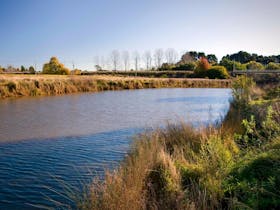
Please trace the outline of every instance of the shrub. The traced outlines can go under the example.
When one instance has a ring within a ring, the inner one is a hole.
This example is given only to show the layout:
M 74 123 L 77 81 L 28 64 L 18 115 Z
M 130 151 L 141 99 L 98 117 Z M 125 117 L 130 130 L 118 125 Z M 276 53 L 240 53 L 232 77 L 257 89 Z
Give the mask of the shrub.
M 256 85 L 252 78 L 244 76 L 238 76 L 234 81 L 232 85 L 232 89 L 235 102 L 239 104 L 246 104 L 246 106 L 251 99 L 250 93 L 251 95 L 252 90 L 255 86 Z
M 189 63 L 181 64 L 180 64 L 175 67 L 171 69 L 173 70 L 194 70 L 196 67 L 196 63 L 194 62 L 187 62 Z
M 233 69 L 238 70 L 246 70 L 246 65 L 244 64 L 239 63 L 241 62 L 233 61 L 225 58 L 221 60 L 220 65 L 225 67 L 228 71 L 232 71 Z
M 246 62 L 246 66 L 248 70 L 263 70 L 264 68 L 264 66 L 260 63 L 255 61 L 251 61 L 247 63 Z
M 82 71 L 78 69 L 75 69 L 70 72 L 72 75 L 81 75 Z
M 224 79 L 229 78 L 229 75 L 225 67 L 223 66 L 215 66 L 211 67 L 206 73 L 206 76 L 211 79 Z
M 158 70 L 162 71 L 165 70 L 169 70 L 173 69 L 174 65 L 174 64 L 163 63 L 162 65 Z
M 30 66 L 28 70 L 30 74 L 35 74 L 36 72 L 34 67 L 32 66 Z
M 252 155 L 248 159 L 244 158 L 231 172 L 228 180 L 224 183 L 226 196 L 233 197 L 236 202 L 237 203 L 233 202 L 234 207 L 238 207 L 241 203 L 249 209 L 278 209 L 280 205 L 279 192 L 280 194 L 279 186 L 280 182 L 279 169 L 280 165 L 280 161 L 279 150 L 271 151 L 262 153 L 258 155 Z
M 266 66 L 266 69 L 271 70 L 275 70 L 280 69 L 280 64 L 279 63 L 271 62 Z
M 61 63 L 59 61 L 56 57 L 53 57 L 51 58 L 49 63 L 44 64 L 42 73 L 45 74 L 57 74 L 68 75 L 70 74 L 70 70 L 68 68 L 64 67 L 65 66 Z

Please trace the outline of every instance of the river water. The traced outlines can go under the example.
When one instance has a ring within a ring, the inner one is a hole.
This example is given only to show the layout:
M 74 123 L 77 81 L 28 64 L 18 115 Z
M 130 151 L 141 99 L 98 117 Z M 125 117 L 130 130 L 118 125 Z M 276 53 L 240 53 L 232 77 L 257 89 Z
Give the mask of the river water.
M 168 122 L 175 123 L 181 121 L 190 122 L 196 125 L 214 122 L 222 119 L 228 110 L 231 93 L 231 89 L 203 89 L 195 88 L 191 89 L 175 88 L 173 89 L 150 89 L 117 91 L 45 97 L 32 97 L 0 100 L 0 209 L 37 209 L 50 207 L 66 209 L 73 206 L 74 202 L 68 198 L 80 192 L 84 185 L 88 184 L 94 176 L 103 174 L 105 168 L 115 168 L 128 151 L 133 136 L 147 129 L 163 126 Z

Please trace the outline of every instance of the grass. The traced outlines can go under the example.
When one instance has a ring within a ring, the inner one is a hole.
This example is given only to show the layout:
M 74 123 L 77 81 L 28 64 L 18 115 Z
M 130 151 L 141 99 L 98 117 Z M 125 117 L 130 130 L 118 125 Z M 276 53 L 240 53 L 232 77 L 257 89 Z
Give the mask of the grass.
M 204 87 L 213 88 L 226 88 L 231 87 L 231 80 L 220 80 L 198 79 L 155 78 L 133 77 L 107 76 L 93 75 L 95 76 L 80 76 L 46 75 L 10 75 L 0 74 L 0 98 L 16 97 L 23 96 L 33 96 L 56 95 L 83 92 L 95 92 L 109 90 L 137 89 L 148 88 L 200 88 Z
M 113 171 L 107 171 L 104 180 L 96 179 L 90 187 L 88 197 L 79 204 L 79 209 L 194 209 L 278 209 L 280 205 L 279 189 L 280 183 L 280 121 L 279 103 L 269 96 L 266 92 L 253 90 L 253 82 L 243 78 L 238 78 L 235 84 L 234 98 L 229 113 L 220 126 L 195 128 L 188 124 L 168 125 L 164 128 L 141 134 L 136 138 L 129 154 L 119 167 Z M 262 106 L 250 101 L 262 98 L 271 99 L 271 103 L 263 103 Z

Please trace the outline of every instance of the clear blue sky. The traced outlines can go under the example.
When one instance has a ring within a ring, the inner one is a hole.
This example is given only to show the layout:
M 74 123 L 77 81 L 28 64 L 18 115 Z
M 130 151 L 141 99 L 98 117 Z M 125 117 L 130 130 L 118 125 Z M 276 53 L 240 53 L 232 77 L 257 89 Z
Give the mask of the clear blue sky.
M 232 53 L 242 50 L 266 55 L 273 54 L 280 54 L 280 27 L 279 23 L 280 17 L 280 0 L 147 0 L 0 0 L 0 65 L 5 66 L 9 64 L 16 66 L 23 64 L 27 66 L 37 64 L 38 69 L 52 56 L 56 56 L 70 68 L 73 60 L 77 67 L 92 69 L 94 65 L 94 56 L 101 55 L 107 57 L 113 49 L 143 52 L 147 50 L 174 48 L 179 52 L 191 50 L 203 51 L 207 53 L 215 53 L 219 58 L 228 53 Z

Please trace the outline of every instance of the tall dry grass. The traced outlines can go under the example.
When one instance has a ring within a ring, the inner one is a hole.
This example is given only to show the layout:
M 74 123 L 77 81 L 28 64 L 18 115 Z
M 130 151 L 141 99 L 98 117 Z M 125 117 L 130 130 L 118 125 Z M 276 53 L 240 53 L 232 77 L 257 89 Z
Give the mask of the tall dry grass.
M 222 139 L 220 133 L 215 128 L 206 128 L 198 130 L 189 125 L 183 124 L 179 126 L 168 125 L 165 129 L 159 129 L 155 131 L 143 134 L 136 139 L 130 153 L 120 167 L 111 172 L 107 170 L 104 181 L 96 180 L 91 187 L 90 195 L 87 201 L 80 205 L 81 209 L 139 209 L 216 209 L 221 207 L 222 191 L 222 181 L 234 157 L 238 152 L 237 147 L 233 141 L 229 139 Z
M 109 90 L 137 89 L 148 88 L 200 88 L 204 87 L 213 88 L 226 88 L 231 86 L 231 80 L 219 80 L 197 79 L 174 79 L 152 78 L 130 77 L 108 76 L 78 76 L 73 75 L 69 76 L 59 75 L 8 75 L 0 74 L 0 98 L 24 96 L 60 95 L 63 94 L 83 92 L 95 92 Z

